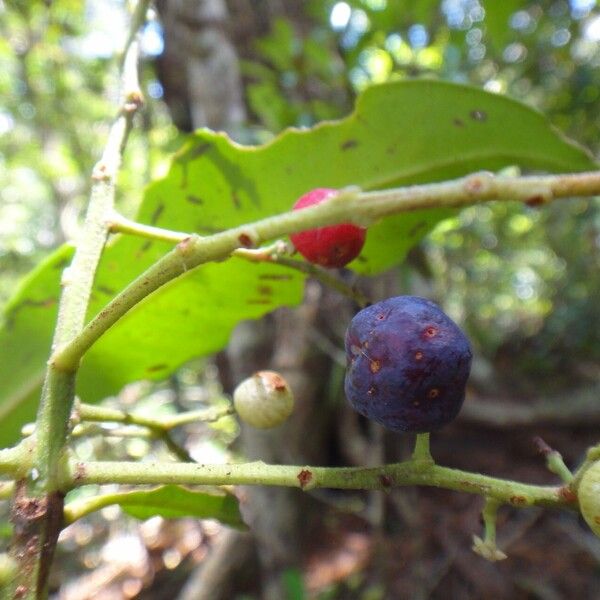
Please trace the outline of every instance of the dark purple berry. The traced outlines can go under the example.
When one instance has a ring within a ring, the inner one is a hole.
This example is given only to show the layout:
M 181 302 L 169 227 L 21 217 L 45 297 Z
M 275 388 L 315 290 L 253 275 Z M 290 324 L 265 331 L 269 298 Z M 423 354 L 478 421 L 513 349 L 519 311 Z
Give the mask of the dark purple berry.
M 345 383 L 346 396 L 357 412 L 393 431 L 427 432 L 438 429 L 456 418 L 464 399 L 466 383 L 469 375 L 472 355 L 468 340 L 461 330 L 436 304 L 424 298 L 409 296 L 401 296 L 388 299 L 365 308 L 355 315 L 347 329 L 345 341 L 347 364 Z

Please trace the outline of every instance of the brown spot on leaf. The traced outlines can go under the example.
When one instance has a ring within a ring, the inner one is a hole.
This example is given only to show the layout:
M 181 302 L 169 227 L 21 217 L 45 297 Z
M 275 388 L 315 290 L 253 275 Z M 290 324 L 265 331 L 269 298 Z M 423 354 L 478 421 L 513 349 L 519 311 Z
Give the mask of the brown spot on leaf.
M 165 207 L 164 204 L 160 203 L 155 209 L 152 214 L 150 220 L 151 224 L 155 224 L 158 220 L 163 212 Z
M 202 199 L 197 196 L 191 194 L 187 194 L 186 199 L 189 203 L 196 205 L 201 205 L 205 202 Z
M 273 290 L 272 286 L 266 285 L 261 285 L 257 287 L 257 290 L 260 295 L 266 295 L 264 296 L 272 295 L 274 290 Z
M 195 159 L 199 157 L 205 153 L 212 147 L 212 143 L 204 143 L 199 145 L 188 153 L 186 153 L 185 157 L 187 160 L 191 160 Z
M 49 308 L 55 305 L 57 302 L 56 298 L 49 297 L 44 299 L 37 300 L 31 299 L 25 299 L 10 310 L 6 310 L 6 325 L 8 329 L 12 329 L 14 325 L 16 318 L 21 310 L 28 307 L 39 308 Z
M 68 266 L 69 266 L 71 260 L 67 259 L 63 259 L 56 264 L 55 264 L 53 268 L 57 270 L 62 270 Z
M 231 199 L 234 205 L 237 210 L 241 209 L 241 203 L 238 195 L 236 191 L 233 191 L 231 195 Z
M 97 290 L 105 294 L 106 295 L 112 296 L 116 293 L 115 290 L 112 289 L 106 286 L 97 286 Z
M 345 151 L 355 147 L 358 145 L 358 141 L 355 139 L 348 139 L 343 142 L 340 146 L 341 150 Z
M 307 487 L 310 483 L 313 477 L 312 472 L 306 469 L 303 469 L 298 473 L 297 478 L 300 484 L 301 488 L 303 488 Z
M 281 281 L 288 280 L 292 279 L 292 275 L 288 274 L 277 274 L 271 273 L 273 274 L 266 273 L 268 274 L 260 274 L 258 278 L 264 280 L 277 281 Z
M 454 118 L 453 121 L 453 125 L 457 127 L 464 127 L 464 122 L 462 119 L 458 118 Z
M 168 368 L 168 364 L 164 363 L 154 365 L 146 368 L 146 371 L 151 373 L 154 372 L 160 371 L 165 369 Z
M 51 297 L 48 298 L 36 301 L 32 300 L 25 302 L 28 304 L 35 307 L 45 308 L 49 308 L 55 305 L 58 299 Z
M 269 305 L 271 304 L 271 300 L 267 299 L 250 299 L 245 302 L 249 305 Z

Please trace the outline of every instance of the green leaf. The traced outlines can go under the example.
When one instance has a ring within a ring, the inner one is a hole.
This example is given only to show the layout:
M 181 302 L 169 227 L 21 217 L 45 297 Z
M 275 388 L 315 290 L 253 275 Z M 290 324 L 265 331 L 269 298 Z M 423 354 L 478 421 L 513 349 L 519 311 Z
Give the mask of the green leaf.
M 127 492 L 110 493 L 73 501 L 65 506 L 66 521 L 71 522 L 84 516 L 107 506 L 117 504 L 128 514 L 143 521 L 157 515 L 165 518 L 176 518 L 189 517 L 218 519 L 221 523 L 237 528 L 246 528 L 240 513 L 237 498 L 231 494 L 194 491 L 184 487 L 175 485 L 165 485 L 152 489 Z
M 210 132 L 198 132 L 178 154 L 168 176 L 148 189 L 139 219 L 168 228 L 189 230 L 189 202 L 197 202 L 194 216 L 197 233 L 208 233 L 288 210 L 298 196 L 316 186 L 340 187 L 353 183 L 368 190 L 455 177 L 481 169 L 495 170 L 514 164 L 527 168 L 554 171 L 586 170 L 594 166 L 592 159 L 581 149 L 563 139 L 540 113 L 511 99 L 474 88 L 435 81 L 420 80 L 396 82 L 368 88 L 359 99 L 354 114 L 341 121 L 323 123 L 310 130 L 287 130 L 271 143 L 257 147 L 240 147 L 223 135 Z M 362 256 L 351 266 L 362 273 L 375 273 L 401 261 L 407 252 L 433 225 L 451 212 L 431 209 L 393 217 L 370 229 Z
M 369 88 L 359 98 L 354 113 L 339 121 L 325 122 L 309 130 L 289 129 L 266 145 L 244 148 L 220 133 L 202 130 L 191 136 L 174 160 L 166 177 L 148 186 L 139 213 L 139 221 L 161 227 L 205 235 L 289 210 L 298 196 L 316 187 L 341 187 L 352 184 L 371 189 L 446 179 L 482 169 L 495 170 L 515 164 L 527 169 L 572 172 L 595 167 L 585 150 L 565 140 L 541 114 L 513 100 L 474 88 L 436 81 L 422 80 L 394 82 Z M 235 258 L 224 262 L 204 265 L 169 283 L 142 302 L 104 335 L 85 357 L 78 378 L 78 393 L 84 402 L 92 402 L 117 391 L 126 383 L 141 379 L 162 379 L 193 357 L 210 354 L 224 347 L 235 325 L 246 319 L 256 319 L 279 306 L 298 304 L 302 299 L 303 279 L 299 274 L 274 265 L 248 263 Z M 11 304 L 0 340 L 0 382 L 10 382 L 0 390 L 0 410 L 12 418 L 0 433 L 0 443 L 15 440 L 18 424 L 34 411 L 32 390 L 40 382 L 49 348 L 57 297 L 59 269 L 69 251 L 61 250 L 28 278 Z M 350 266 L 363 273 L 376 273 L 402 261 L 409 249 L 450 211 L 428 210 L 391 217 L 370 228 L 363 254 Z M 169 244 L 118 235 L 108 244 L 97 275 L 88 317 L 95 315 L 114 296 L 170 248 Z M 40 307 L 37 299 L 46 299 L 48 306 Z
M 0 442 L 5 445 L 18 439 L 20 429 L 23 424 L 34 419 L 50 347 L 57 311 L 61 272 L 70 262 L 73 251 L 72 247 L 65 245 L 55 252 L 24 278 L 5 309 L 0 330 L 0 421 L 3 425 L 0 429 Z

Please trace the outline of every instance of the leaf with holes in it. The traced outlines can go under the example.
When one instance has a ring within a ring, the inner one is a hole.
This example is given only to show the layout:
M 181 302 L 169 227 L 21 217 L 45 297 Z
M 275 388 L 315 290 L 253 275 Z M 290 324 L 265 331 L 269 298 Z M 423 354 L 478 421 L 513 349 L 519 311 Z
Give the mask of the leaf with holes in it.
M 526 169 L 569 172 L 594 168 L 594 162 L 583 149 L 564 139 L 541 114 L 516 101 L 472 87 L 428 80 L 394 82 L 368 88 L 359 98 L 354 113 L 340 121 L 326 122 L 305 130 L 289 129 L 264 146 L 242 147 L 220 133 L 199 130 L 176 155 L 167 176 L 147 187 L 139 213 L 139 221 L 161 227 L 205 235 L 290 210 L 297 197 L 314 188 L 356 185 L 369 190 L 457 177 L 481 169 L 495 170 L 514 164 Z M 298 304 L 302 297 L 302 275 L 275 265 L 249 263 L 236 259 L 203 265 L 174 280 L 144 300 L 110 329 L 85 357 L 79 374 L 77 391 L 83 401 L 94 402 L 134 380 L 164 378 L 189 359 L 217 351 L 225 345 L 234 326 L 242 320 L 257 318 L 279 306 Z M 39 304 L 40 299 L 56 299 L 61 251 L 31 276 L 10 305 L 0 341 L 0 382 L 12 380 L 8 389 L 0 387 L 0 415 L 13 419 L 0 431 L 0 443 L 15 440 L 17 424 L 34 415 L 35 405 L 29 392 L 43 374 L 55 311 L 49 306 Z M 369 228 L 365 249 L 351 267 L 362 273 L 376 273 L 402 261 L 408 250 L 451 210 L 427 210 L 390 217 Z M 109 241 L 96 277 L 88 317 L 97 313 L 125 286 L 169 250 L 170 244 L 118 235 Z

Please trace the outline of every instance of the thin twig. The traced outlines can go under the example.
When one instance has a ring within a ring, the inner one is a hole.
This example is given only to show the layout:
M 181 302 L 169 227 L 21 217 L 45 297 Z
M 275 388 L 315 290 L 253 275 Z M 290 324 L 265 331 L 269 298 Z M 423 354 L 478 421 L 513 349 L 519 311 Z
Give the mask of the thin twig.
M 294 487 L 306 490 L 317 488 L 356 489 L 388 489 L 399 486 L 416 485 L 431 486 L 477 494 L 515 507 L 548 506 L 576 509 L 576 500 L 564 494 L 561 486 L 546 486 L 527 484 L 449 468 L 414 459 L 409 461 L 372 468 L 358 467 L 326 467 L 273 465 L 257 462 L 238 464 L 192 464 L 160 462 L 85 462 L 72 460 L 64 475 L 64 490 L 87 484 L 121 484 L 134 485 L 157 484 L 260 485 Z
M 560 477 L 563 482 L 568 485 L 573 481 L 573 475 L 564 462 L 562 455 L 557 451 L 553 449 L 540 437 L 536 436 L 534 439 L 534 443 L 539 453 L 545 457 L 547 468 L 553 473 Z
M 435 207 L 458 207 L 495 200 L 510 201 L 518 200 L 534 204 L 577 195 L 590 196 L 600 194 L 600 171 L 584 173 L 529 177 L 517 177 L 495 176 L 489 173 L 479 173 L 447 182 L 412 186 L 390 190 L 362 193 L 355 189 L 343 190 L 337 195 L 317 205 L 271 217 L 206 237 L 192 236 L 181 241 L 174 249 L 153 265 L 110 302 L 84 329 L 77 337 L 61 348 L 57 348 L 52 358 L 55 366 L 67 372 L 75 370 L 85 352 L 113 325 L 137 303 L 169 281 L 204 263 L 225 259 L 237 249 L 251 242 L 254 246 L 291 233 L 352 220 L 362 225 L 394 214 Z
M 195 462 L 187 450 L 176 442 L 171 435 L 171 430 L 182 425 L 198 422 L 214 422 L 225 416 L 233 414 L 235 410 L 230 406 L 204 409 L 157 417 L 147 416 L 122 410 L 80 403 L 77 408 L 77 415 L 80 420 L 88 422 L 113 422 L 145 428 L 152 437 L 162 440 L 172 454 L 184 462 Z M 123 434 L 124 432 L 111 431 L 111 435 Z
M 276 256 L 270 261 L 276 264 L 282 265 L 299 271 L 318 280 L 324 285 L 336 291 L 349 298 L 361 308 L 366 307 L 370 302 L 369 298 L 359 290 L 343 281 L 324 268 L 305 261 L 297 260 L 282 256 Z
M 181 232 L 173 231 L 136 222 L 126 218 L 118 213 L 113 212 L 107 221 L 107 225 L 111 233 L 118 233 L 131 234 L 154 240 L 172 243 L 178 243 L 188 238 L 190 234 Z
M 196 422 L 213 422 L 234 413 L 234 409 L 230 405 L 222 407 L 209 408 L 183 412 L 172 415 L 154 416 L 143 415 L 138 412 L 133 412 L 82 403 L 77 406 L 77 416 L 81 421 L 98 422 L 113 422 L 146 427 L 156 430 L 168 431 L 179 426 Z
M 255 249 L 238 248 L 232 252 L 232 256 L 253 262 L 266 262 L 286 266 L 318 280 L 326 286 L 331 288 L 350 298 L 362 308 L 369 304 L 369 300 L 361 291 L 354 288 L 323 268 L 305 261 L 297 260 L 284 256 L 290 250 L 284 242 L 280 241 L 268 246 Z M 130 220 L 115 212 L 108 223 L 111 232 L 129 234 L 154 240 L 167 242 L 178 243 L 190 237 L 192 233 L 185 233 L 147 225 Z
M 175 441 L 169 431 L 165 430 L 161 430 L 157 434 L 167 447 L 171 453 L 181 461 L 185 463 L 194 463 L 196 462 L 186 449 Z
M 144 0 L 138 3 L 132 22 L 134 29 L 128 39 L 123 66 L 122 81 L 122 101 L 120 114 L 111 128 L 101 159 L 94 167 L 90 200 L 85 220 L 71 265 L 64 272 L 62 282 L 63 291 L 61 296 L 53 343 L 53 349 L 71 341 L 83 329 L 95 274 L 108 235 L 107 216 L 113 211 L 116 188 L 116 180 L 135 113 L 143 101 L 138 79 L 139 42 L 135 35 L 146 12 L 150 1 Z M 50 360 L 35 428 L 38 437 L 36 466 L 39 476 L 35 484 L 36 489 L 53 489 L 52 481 L 67 434 L 67 426 L 74 399 L 74 377 L 58 370 Z

